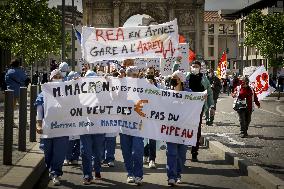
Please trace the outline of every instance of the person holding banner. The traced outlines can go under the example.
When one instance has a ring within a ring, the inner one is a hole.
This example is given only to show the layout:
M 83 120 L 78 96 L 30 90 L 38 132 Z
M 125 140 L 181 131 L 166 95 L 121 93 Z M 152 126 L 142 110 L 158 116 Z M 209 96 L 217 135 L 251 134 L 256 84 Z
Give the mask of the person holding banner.
M 122 153 L 126 170 L 127 170 L 127 183 L 134 183 L 139 186 L 140 185 L 142 185 L 143 173 L 143 163 L 144 145 L 143 138 L 141 137 L 132 136 L 120 133 L 120 140 Z M 138 78 L 139 71 L 137 67 L 135 66 L 131 66 L 127 68 L 126 73 L 127 77 L 136 78 Z
M 68 65 L 66 62 L 62 62 L 61 64 L 60 62 L 59 69 L 63 77 L 63 81 L 67 81 L 68 77 L 69 66 Z
M 181 177 L 182 169 L 185 163 L 186 159 L 187 146 L 183 144 L 179 144 L 168 142 L 167 143 L 167 150 L 166 154 L 167 158 L 167 169 L 168 185 L 173 186 L 177 184 L 175 183 L 181 183 Z M 170 79 L 170 87 L 172 90 L 179 91 L 183 91 L 184 89 L 184 83 L 186 79 L 184 74 L 180 71 L 175 71 L 172 75 Z
M 248 77 L 243 77 L 241 82 L 242 84 L 236 88 L 233 94 L 231 95 L 235 98 L 234 107 L 234 108 L 237 112 L 239 116 L 240 127 L 241 133 L 240 133 L 242 138 L 246 138 L 248 136 L 247 132 L 251 119 L 252 112 L 254 108 L 254 103 L 256 104 L 258 108 L 260 108 L 260 104 L 258 100 L 258 98 L 254 90 L 254 89 L 249 86 L 249 82 L 250 82 Z
M 46 166 L 49 171 L 49 175 L 52 180 L 53 184 L 56 186 L 60 185 L 60 176 L 62 176 L 63 175 L 62 168 L 64 160 L 67 150 L 66 146 L 68 146 L 69 137 L 67 136 L 58 137 L 52 138 L 44 138 L 44 136 L 42 136 L 41 141 L 41 147 L 42 147 L 44 151 L 45 161 Z M 43 127 L 45 127 L 46 126 L 41 123 L 43 123 L 44 115 L 44 111 L 43 107 L 44 107 L 43 95 L 44 94 L 40 93 L 37 98 L 35 104 L 37 108 L 37 133 L 39 134 L 43 134 Z M 50 77 L 51 82 L 63 82 L 63 80 L 62 73 L 57 69 L 56 69 L 51 72 Z
M 144 148 L 144 163 L 149 163 L 149 168 L 156 168 L 155 160 L 156 158 L 156 140 L 150 139 L 144 139 L 146 140 L 146 144 Z M 153 67 L 149 67 L 146 71 L 146 77 L 150 83 L 155 85 L 157 88 L 157 83 L 155 79 L 155 69 Z
M 206 112 L 209 108 L 213 108 L 214 107 L 213 94 L 210 83 L 207 77 L 200 72 L 201 68 L 201 63 L 197 60 L 192 62 L 191 71 L 190 73 L 187 73 L 185 86 L 190 90 L 188 91 L 197 92 L 202 92 L 206 90 L 207 90 L 207 99 L 204 104 L 203 109 L 200 115 L 200 119 L 197 136 L 197 141 L 196 146 L 192 146 L 191 155 L 192 153 L 192 161 L 194 162 L 198 161 L 198 152 L 200 143 L 201 133 L 201 126 L 202 122 L 203 112 Z
M 69 136 L 69 141 L 68 148 L 64 162 L 64 165 L 77 165 L 78 163 L 79 158 L 80 154 L 80 137 L 78 136 Z M 79 78 L 80 78 L 80 74 L 77 72 L 72 71 L 68 74 L 67 79 L 68 81 L 75 80 Z
M 101 179 L 101 173 L 100 175 L 101 170 L 101 166 L 103 147 L 104 146 L 105 134 L 87 134 L 83 135 L 80 135 L 81 145 L 81 155 L 82 159 L 83 175 L 83 184 L 85 185 L 89 185 L 91 184 L 93 179 L 92 170 L 93 170 L 92 165 L 92 160 L 94 160 L 94 165 L 93 165 L 95 172 L 95 179 Z M 91 77 L 96 76 L 96 73 L 90 70 L 88 70 L 85 75 L 85 77 Z

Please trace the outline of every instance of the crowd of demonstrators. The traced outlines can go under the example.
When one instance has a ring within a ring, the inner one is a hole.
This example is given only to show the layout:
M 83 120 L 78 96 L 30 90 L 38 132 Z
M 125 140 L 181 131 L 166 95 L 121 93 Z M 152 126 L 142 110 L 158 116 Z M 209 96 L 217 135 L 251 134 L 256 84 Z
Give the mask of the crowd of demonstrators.
M 120 134 L 120 142 L 122 154 L 127 175 L 126 182 L 135 184 L 139 186 L 143 183 L 143 163 L 147 163 L 149 168 L 156 168 L 156 155 L 157 147 L 160 142 L 152 139 L 145 139 L 141 137 L 131 136 L 124 133 L 109 133 L 105 134 L 87 134 L 79 136 L 71 136 L 51 138 L 49 139 L 41 138 L 41 148 L 44 152 L 46 165 L 49 170 L 50 177 L 54 185 L 60 185 L 60 179 L 63 173 L 62 168 L 63 165 L 78 165 L 80 155 L 82 160 L 83 184 L 88 185 L 92 183 L 94 179 L 101 179 L 101 165 L 104 164 L 109 167 L 115 167 L 115 153 L 117 137 Z M 134 60 L 125 60 L 121 67 L 110 70 L 110 73 L 106 73 L 104 66 L 96 66 L 93 70 L 89 64 L 84 64 L 80 73 L 74 71 L 70 71 L 67 63 L 63 62 L 57 68 L 52 70 L 50 76 L 50 82 L 62 82 L 74 80 L 84 77 L 90 77 L 103 76 L 107 79 L 112 77 L 121 79 L 125 77 L 139 79 L 144 79 L 158 88 L 167 90 L 199 92 L 207 91 L 206 101 L 203 106 L 198 127 L 197 140 L 196 146 L 191 147 L 192 161 L 198 161 L 198 154 L 200 142 L 202 118 L 205 113 L 206 117 L 206 125 L 212 125 L 216 108 L 217 100 L 222 88 L 221 82 L 214 74 L 213 70 L 208 71 L 201 61 L 193 61 L 189 71 L 184 73 L 179 70 L 179 64 L 174 64 L 171 76 L 164 77 L 156 70 L 152 67 L 145 69 L 140 69 L 132 64 Z M 166 142 L 167 148 L 166 154 L 167 160 L 167 169 L 168 185 L 173 186 L 182 182 L 182 170 L 185 163 L 188 146 L 181 144 Z M 37 132 L 42 135 L 43 111 L 43 97 L 41 92 L 36 100 L 37 112 Z M 240 81 L 236 82 L 234 79 L 232 83 L 235 92 L 239 88 L 239 92 L 235 93 L 235 97 L 240 99 L 248 98 L 253 91 L 245 85 L 239 86 Z M 244 134 L 247 134 L 247 130 L 249 123 L 249 118 L 253 109 L 249 105 L 246 111 L 238 111 L 240 117 L 241 129 Z M 253 100 L 247 99 L 247 103 Z M 94 178 L 93 171 L 95 172 Z

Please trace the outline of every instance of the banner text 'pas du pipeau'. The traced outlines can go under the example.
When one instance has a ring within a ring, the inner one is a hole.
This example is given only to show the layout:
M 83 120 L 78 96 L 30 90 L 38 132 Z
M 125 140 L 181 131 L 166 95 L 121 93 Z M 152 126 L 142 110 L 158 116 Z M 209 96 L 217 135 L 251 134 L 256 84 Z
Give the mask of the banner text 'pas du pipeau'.
M 111 28 L 105 28 L 83 27 L 82 30 L 82 44 L 81 42 L 83 58 L 88 62 L 92 63 L 96 61 L 109 60 L 121 60 L 129 58 L 157 58 L 178 57 L 178 31 L 177 20 L 176 20 L 162 24 L 146 26 L 127 27 Z
M 144 79 L 124 78 L 123 79 L 115 78 L 94 77 L 92 78 L 82 78 L 75 81 L 71 81 L 59 83 L 47 83 L 43 85 L 44 104 L 43 137 L 49 138 L 63 136 L 67 136 L 98 133 L 122 133 L 130 135 L 171 142 L 191 145 L 195 145 L 197 134 L 200 115 L 205 99 L 206 92 L 196 93 L 192 92 L 165 90 L 159 89 Z

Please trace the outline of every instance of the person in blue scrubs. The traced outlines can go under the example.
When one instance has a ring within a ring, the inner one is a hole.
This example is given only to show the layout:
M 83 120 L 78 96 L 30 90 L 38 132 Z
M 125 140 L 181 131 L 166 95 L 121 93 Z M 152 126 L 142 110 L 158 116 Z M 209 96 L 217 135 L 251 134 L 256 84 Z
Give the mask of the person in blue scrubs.
M 123 157 L 125 166 L 128 174 L 127 177 L 127 183 L 134 183 L 139 186 L 140 185 L 142 185 L 143 175 L 143 165 L 144 145 L 143 138 L 141 137 L 132 136 L 124 134 L 120 134 L 120 140 L 122 152 Z M 134 66 L 130 66 L 132 67 L 128 67 L 126 71 L 127 77 L 138 78 L 138 68 Z
M 47 138 L 42 137 L 41 140 L 41 148 L 43 149 L 45 158 L 45 162 L 46 166 L 49 171 L 49 175 L 52 180 L 53 184 L 56 186 L 60 185 L 60 176 L 62 176 L 63 175 L 62 168 L 67 149 L 66 146 L 68 145 L 69 137 L 67 136 L 61 136 L 63 137 Z M 44 104 L 43 95 L 44 94 L 40 93 L 37 98 L 35 104 L 37 108 L 37 132 L 38 134 L 42 134 L 42 128 L 46 126 L 41 124 L 43 123 L 42 121 L 44 118 L 44 108 L 43 110 Z M 62 78 L 61 72 L 57 69 L 56 69 L 51 72 L 50 79 L 51 82 L 62 82 L 63 76 Z
M 103 147 L 105 138 L 105 134 L 86 134 L 80 136 L 81 146 L 82 168 L 83 166 L 83 184 L 85 185 L 89 185 L 92 183 L 93 177 L 92 172 L 94 166 L 95 174 L 95 179 L 101 179 L 101 173 L 100 175 L 101 170 L 101 166 Z M 85 75 L 85 77 L 92 77 L 96 76 L 96 73 L 90 70 L 88 70 Z M 92 161 L 94 161 L 94 163 L 92 166 Z

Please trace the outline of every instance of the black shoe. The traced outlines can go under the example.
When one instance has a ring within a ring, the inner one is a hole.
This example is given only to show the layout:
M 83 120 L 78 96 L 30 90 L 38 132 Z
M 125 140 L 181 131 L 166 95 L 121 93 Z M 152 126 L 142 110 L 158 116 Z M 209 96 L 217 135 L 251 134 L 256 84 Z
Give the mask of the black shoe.
M 192 154 L 192 162 L 198 162 L 197 154 Z
M 247 133 L 243 133 L 241 136 L 241 138 L 247 138 L 248 134 Z

